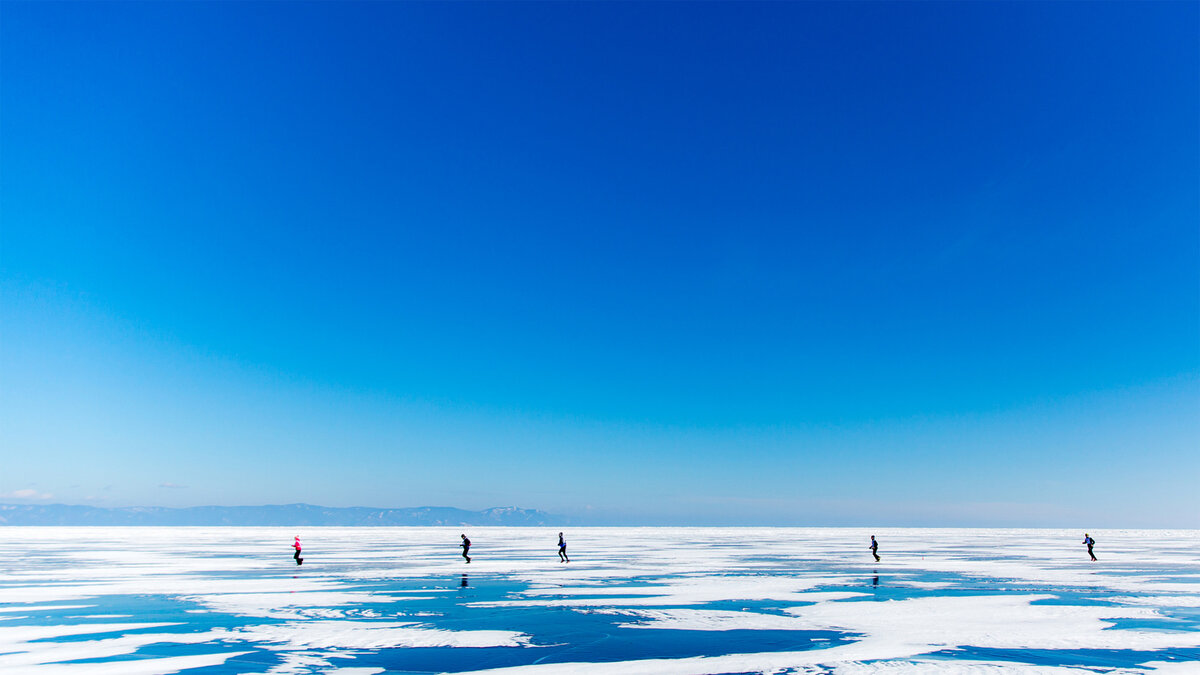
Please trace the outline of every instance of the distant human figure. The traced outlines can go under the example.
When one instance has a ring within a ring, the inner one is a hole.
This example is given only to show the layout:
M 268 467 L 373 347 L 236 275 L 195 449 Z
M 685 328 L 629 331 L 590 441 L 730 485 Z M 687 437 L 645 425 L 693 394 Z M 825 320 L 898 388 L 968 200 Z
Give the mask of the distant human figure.
M 297 565 L 301 565 L 304 559 L 300 555 L 302 549 L 299 536 L 296 536 L 293 545 L 294 549 L 294 559 Z
M 876 540 L 874 534 L 871 537 L 870 551 L 871 550 L 876 562 L 880 561 L 877 551 L 878 547 L 878 543 Z
M 463 550 L 462 553 L 462 557 L 465 559 L 466 563 L 470 563 L 471 559 L 468 554 L 469 549 L 471 545 L 471 541 L 467 538 L 465 534 L 461 534 L 462 541 L 461 546 Z
M 563 533 L 560 531 L 559 536 L 558 549 L 559 547 L 558 553 L 560 557 L 560 562 L 569 562 L 566 552 L 566 546 Z
M 1091 538 L 1089 534 L 1085 533 L 1085 537 L 1082 543 L 1087 546 L 1087 551 L 1092 561 L 1097 561 L 1097 559 L 1093 552 L 1093 547 L 1095 544 L 1095 540 Z

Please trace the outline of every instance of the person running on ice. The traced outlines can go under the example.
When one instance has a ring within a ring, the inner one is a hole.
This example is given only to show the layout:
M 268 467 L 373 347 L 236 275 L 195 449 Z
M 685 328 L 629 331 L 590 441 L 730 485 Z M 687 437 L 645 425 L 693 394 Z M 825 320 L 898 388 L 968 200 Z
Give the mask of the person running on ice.
M 877 552 L 878 544 L 873 534 L 871 537 L 870 551 L 871 550 L 876 562 L 880 562 L 880 558 Z
M 566 546 L 563 534 L 564 533 L 560 532 L 559 535 L 558 549 L 559 547 L 558 553 L 560 557 L 560 562 L 569 562 L 566 552 Z
M 1085 537 L 1082 543 L 1087 546 L 1087 551 L 1092 561 L 1097 561 L 1097 559 L 1093 552 L 1093 547 L 1095 544 L 1095 540 L 1091 538 L 1089 534 L 1085 533 Z
M 299 536 L 297 535 L 292 546 L 295 549 L 294 554 L 294 559 L 297 565 L 301 565 L 303 563 L 303 559 L 300 555 L 302 549 Z
M 462 553 L 462 557 L 465 559 L 466 563 L 470 563 L 472 559 L 468 556 L 468 552 L 471 545 L 471 541 L 467 538 L 465 534 L 461 534 L 462 541 L 461 546 L 463 550 Z

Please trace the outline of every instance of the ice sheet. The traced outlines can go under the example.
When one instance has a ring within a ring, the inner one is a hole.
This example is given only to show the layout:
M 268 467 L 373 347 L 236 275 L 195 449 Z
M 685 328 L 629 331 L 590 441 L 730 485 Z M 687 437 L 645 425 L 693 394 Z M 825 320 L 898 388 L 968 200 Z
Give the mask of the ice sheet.
M 566 531 L 572 563 L 557 562 L 557 528 L 470 528 L 473 562 L 467 565 L 458 554 L 459 528 L 6 528 L 0 543 L 0 673 L 30 673 L 272 673 L 276 675 L 434 670 L 551 673 L 708 673 L 778 671 L 825 673 L 1018 672 L 1185 672 L 1200 659 L 1200 533 L 1192 531 L 1091 530 L 1100 562 L 1090 563 L 1080 542 L 1083 531 L 802 528 L 579 528 Z M 296 567 L 289 544 L 296 533 L 303 537 L 306 563 Z M 880 539 L 880 563 L 865 548 L 872 533 Z M 1087 659 L 1103 653 L 1103 668 Z

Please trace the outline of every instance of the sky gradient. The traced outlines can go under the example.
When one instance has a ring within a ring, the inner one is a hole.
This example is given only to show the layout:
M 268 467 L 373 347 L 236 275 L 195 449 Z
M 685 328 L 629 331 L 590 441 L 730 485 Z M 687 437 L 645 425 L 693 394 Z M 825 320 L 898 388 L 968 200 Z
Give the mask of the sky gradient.
M 171 506 L 307 502 L 335 506 L 521 506 L 624 523 L 1137 526 L 1200 526 L 1200 4 L 1180 3 L 4 3 L 0 30 L 0 218 L 0 500 Z

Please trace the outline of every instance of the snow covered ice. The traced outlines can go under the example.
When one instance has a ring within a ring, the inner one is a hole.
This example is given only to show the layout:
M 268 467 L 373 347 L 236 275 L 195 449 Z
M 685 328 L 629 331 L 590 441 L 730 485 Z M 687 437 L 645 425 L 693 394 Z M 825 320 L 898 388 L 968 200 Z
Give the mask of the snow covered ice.
M 576 528 L 566 531 L 571 563 L 558 562 L 556 528 L 127 528 L 9 527 L 0 529 L 0 673 L 63 674 L 249 673 L 362 675 L 393 672 L 612 673 L 1054 673 L 1200 673 L 1200 531 L 1093 531 L 1099 563 L 1089 562 L 1080 531 L 809 528 Z M 304 544 L 305 565 L 295 566 L 290 545 L 297 533 Z M 459 533 L 472 538 L 470 565 L 459 556 Z M 875 564 L 867 547 L 871 533 L 879 538 L 882 561 Z

